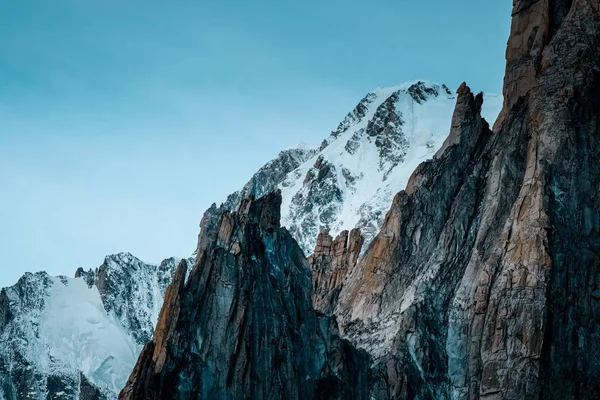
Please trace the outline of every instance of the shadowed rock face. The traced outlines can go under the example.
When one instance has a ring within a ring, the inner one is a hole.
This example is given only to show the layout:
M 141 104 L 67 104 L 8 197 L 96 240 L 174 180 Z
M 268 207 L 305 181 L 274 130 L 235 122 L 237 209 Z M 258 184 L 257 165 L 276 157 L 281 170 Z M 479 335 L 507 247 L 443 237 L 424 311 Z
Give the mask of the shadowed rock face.
M 242 199 L 251 195 L 259 198 L 278 188 L 282 191 L 282 221 L 307 255 L 315 248 L 318 232 L 328 228 L 333 236 L 345 230 L 360 229 L 367 246 L 378 232 L 395 193 L 404 188 L 411 173 L 421 161 L 431 158 L 446 138 L 456 99 L 447 86 L 424 81 L 414 81 L 391 87 L 381 87 L 366 95 L 318 147 L 308 148 L 304 144 L 284 151 L 257 171 L 242 189 L 228 196 L 222 207 L 230 211 L 236 210 Z M 502 96 L 488 94 L 483 113 L 495 121 L 502 104 Z M 220 214 L 216 204 L 206 212 L 216 218 Z
M 316 314 L 312 307 L 311 272 L 302 251 L 286 230 L 279 226 L 280 195 L 278 191 L 258 200 L 245 199 L 235 213 L 223 211 L 217 221 L 207 218 L 202 230 L 197 261 L 185 284 L 185 264 L 180 265 L 167 292 L 153 341 L 146 345 L 120 399 L 155 399 L 162 398 L 185 399 L 315 399 L 368 398 L 368 369 L 370 362 L 366 353 L 357 350 L 338 336 L 334 319 Z
M 600 7 L 597 0 L 514 1 L 512 30 L 507 52 L 504 109 L 492 133 L 480 116 L 481 99 L 463 85 L 460 89 L 449 138 L 433 160 L 418 167 L 407 186 L 395 199 L 378 236 L 343 284 L 336 310 L 343 332 L 356 346 L 367 349 L 375 361 L 374 398 L 465 399 L 592 399 L 600 397 L 600 238 Z

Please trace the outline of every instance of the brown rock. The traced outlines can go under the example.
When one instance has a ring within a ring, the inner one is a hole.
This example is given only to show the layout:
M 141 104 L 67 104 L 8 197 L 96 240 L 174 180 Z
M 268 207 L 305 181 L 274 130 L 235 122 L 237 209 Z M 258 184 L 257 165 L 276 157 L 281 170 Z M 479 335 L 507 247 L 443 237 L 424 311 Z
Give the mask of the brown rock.
M 596 0 L 515 0 L 512 27 L 507 53 L 504 109 L 492 133 L 480 116 L 481 98 L 475 97 L 464 84 L 460 88 L 449 138 L 433 160 L 422 164 L 412 176 L 406 190 L 396 196 L 379 235 L 343 283 L 336 312 L 345 335 L 359 347 L 367 349 L 376 361 L 375 369 L 385 384 L 377 383 L 379 398 L 462 399 L 591 399 L 600 397 L 600 321 L 594 296 L 600 261 L 600 170 L 600 3 Z
M 175 327 L 169 322 L 178 319 L 182 301 L 181 296 L 185 286 L 185 280 L 187 269 L 187 262 L 181 261 L 174 275 L 173 281 L 167 289 L 163 306 L 160 313 L 154 335 L 154 341 L 155 345 L 153 359 L 155 363 L 155 368 L 154 373 L 160 373 L 164 364 L 167 355 L 166 344 L 173 334 Z
M 321 232 L 309 265 L 285 229 L 279 227 L 275 196 L 259 202 L 249 199 L 241 202 L 237 212 L 204 221 L 196 266 L 178 298 L 183 305 L 157 332 L 165 343 L 147 345 L 122 396 L 129 399 L 188 398 L 253 398 L 486 399 L 505 400 L 528 399 L 571 400 L 600 398 L 600 300 L 600 3 L 596 0 L 515 0 L 510 40 L 508 45 L 504 108 L 493 132 L 481 116 L 482 96 L 473 94 L 465 83 L 460 87 L 449 137 L 435 157 L 417 168 L 404 191 L 396 195 L 380 232 L 359 261 L 361 235 L 344 232 L 334 240 L 327 231 Z M 335 319 L 315 315 L 311 303 L 327 313 L 333 309 L 343 333 L 355 346 L 337 337 Z M 319 175 L 331 172 L 318 160 Z M 370 360 L 354 347 L 368 350 Z M 165 308 L 176 309 L 170 299 Z
M 360 254 L 364 240 L 359 229 L 353 229 L 349 235 L 348 231 L 342 231 L 334 240 L 329 234 L 329 230 L 324 230 L 319 233 L 314 252 L 308 259 L 312 271 L 313 279 L 313 305 L 315 309 L 326 314 L 332 314 L 337 301 L 337 297 L 343 281 L 349 269 L 354 267 Z

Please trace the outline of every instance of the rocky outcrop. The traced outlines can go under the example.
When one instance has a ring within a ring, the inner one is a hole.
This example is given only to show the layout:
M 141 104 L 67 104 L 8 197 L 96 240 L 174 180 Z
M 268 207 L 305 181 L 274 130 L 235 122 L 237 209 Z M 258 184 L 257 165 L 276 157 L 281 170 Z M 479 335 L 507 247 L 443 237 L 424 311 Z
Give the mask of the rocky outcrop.
M 374 92 L 369 93 L 362 99 L 359 102 L 352 111 L 347 114 L 346 116 L 340 123 L 335 131 L 332 131 L 331 136 L 335 139 L 341 134 L 347 131 L 353 126 L 359 124 L 366 117 L 369 112 L 372 103 L 376 101 L 378 97 Z
M 403 161 L 406 155 L 409 144 L 408 140 L 401 127 L 405 124 L 402 118 L 402 113 L 397 110 L 397 103 L 401 94 L 400 92 L 396 92 L 383 102 L 377 109 L 373 117 L 367 125 L 365 132 L 368 136 L 370 140 L 374 141 L 379 153 L 379 170 L 383 172 L 383 180 L 385 181 L 391 171 Z M 414 86 L 419 84 L 415 84 L 408 88 L 409 94 Z M 436 89 L 430 88 L 437 95 Z
M 267 163 L 258 170 L 244 186 L 242 189 L 228 196 L 223 205 L 226 209 L 232 211 L 236 209 L 244 198 L 250 196 L 261 197 L 277 189 L 278 185 L 282 183 L 290 173 L 316 154 L 319 150 L 301 147 L 282 150 L 277 157 Z M 217 211 L 214 207 L 212 210 Z
M 223 211 L 214 227 L 203 226 L 200 241 L 202 249 L 187 282 L 183 280 L 185 265 L 180 266 L 175 279 L 168 291 L 153 341 L 146 345 L 120 399 L 185 399 L 200 398 L 223 399 L 325 399 L 368 399 L 368 367 L 370 362 L 365 353 L 357 350 L 338 335 L 334 319 L 315 313 L 312 307 L 311 272 L 303 253 L 286 229 L 279 226 L 281 194 L 273 193 L 258 200 L 251 198 L 244 200 L 236 212 Z
M 341 174 L 336 165 L 327 160 L 323 156 L 319 156 L 315 161 L 312 167 L 306 171 L 302 184 L 302 189 L 296 192 L 291 199 L 287 218 L 295 223 L 289 225 L 289 230 L 293 237 L 305 239 L 308 235 L 313 236 L 322 228 L 334 225 L 339 216 L 344 198 L 344 193 L 342 189 Z M 314 216 L 315 210 L 319 216 Z
M 340 234 L 335 240 L 326 231 L 319 235 L 313 256 L 307 261 L 291 234 L 279 225 L 282 196 L 277 192 L 259 199 L 239 197 L 233 212 L 213 206 L 203 219 L 195 264 L 186 281 L 187 263 L 180 263 L 163 305 L 153 339 L 146 344 L 120 397 L 124 399 L 200 398 L 223 399 L 475 399 L 496 400 L 537 399 L 600 399 L 600 172 L 600 5 L 598 0 L 515 0 L 508 51 L 504 109 L 492 132 L 482 115 L 483 99 L 464 84 L 459 89 L 450 134 L 439 146 L 423 140 L 421 148 L 431 150 L 433 158 L 418 166 L 381 223 L 381 229 L 357 263 L 362 242 L 357 232 Z M 120 365 L 109 356 L 88 374 L 39 373 L 28 361 L 43 348 L 44 329 L 53 324 L 57 346 L 69 345 L 56 325 L 70 325 L 45 315 L 62 316 L 66 302 L 53 302 L 49 291 L 75 286 L 70 280 L 33 274 L 0 295 L 1 342 L 11 351 L 0 352 L 0 388 L 5 398 L 40 397 L 50 393 L 83 398 L 103 395 L 96 382 Z M 370 138 L 411 125 L 398 111 L 401 99 L 427 106 L 429 97 L 450 96 L 438 89 L 417 84 L 368 96 L 311 158 L 301 163 L 276 185 L 292 192 L 284 208 L 291 211 L 305 204 L 289 200 L 312 189 L 311 196 L 297 197 L 302 200 L 320 197 L 319 182 L 334 181 L 343 196 L 357 191 L 374 176 L 384 179 L 380 167 L 373 176 L 350 161 L 381 152 Z M 87 285 L 110 294 L 112 274 L 80 271 Z M 303 235 L 322 228 L 320 203 L 314 202 L 295 217 L 314 221 Z M 371 219 L 363 204 L 355 208 L 339 206 L 339 227 L 360 209 L 360 221 Z M 86 323 L 97 325 L 89 313 L 105 306 L 96 300 L 84 314 Z M 51 353 L 44 365 L 71 366 Z M 387 182 L 404 182 L 401 175 L 389 174 Z M 130 312 L 113 308 L 114 315 L 129 316 Z M 339 336 L 336 319 L 345 338 Z
M 418 359 L 421 349 L 409 349 L 409 345 L 422 336 L 429 346 L 438 345 L 423 352 L 428 355 L 441 358 L 445 351 L 438 346 L 446 340 L 436 330 L 428 331 L 430 325 L 442 332 L 446 323 L 443 319 L 434 320 L 445 315 L 454 288 L 462 275 L 456 264 L 456 252 L 468 255 L 468 248 L 462 243 L 454 242 L 476 232 L 471 226 L 479 222 L 475 213 L 481 196 L 478 192 L 486 171 L 477 164 L 486 160 L 485 145 L 493 136 L 486 123 L 479 114 L 482 98 L 474 96 L 464 84 L 460 89 L 450 135 L 435 159 L 420 166 L 412 176 L 406 190 L 396 196 L 380 232 L 358 265 L 349 274 L 340 294 L 340 303 L 336 312 L 340 317 L 345 334 L 358 346 L 368 350 L 381 367 L 385 378 L 384 393 L 378 393 L 379 398 L 411 398 L 417 395 L 421 398 L 449 398 L 449 393 L 437 389 L 435 373 L 444 376 L 445 372 L 419 370 L 426 366 L 436 366 L 431 361 Z M 423 303 L 432 308 L 418 314 L 424 326 L 415 320 L 415 308 Z M 469 210 L 457 215 L 453 208 L 465 208 L 470 204 Z M 443 264 L 439 259 L 446 251 L 448 262 Z M 452 235 L 447 239 L 443 238 L 444 229 Z M 446 221 L 450 215 L 461 221 Z M 424 322 L 428 315 L 434 322 Z M 459 232 L 454 231 L 455 222 L 459 227 Z M 443 273 L 446 279 L 440 279 L 437 275 Z
M 332 314 L 336 304 L 341 285 L 346 276 L 347 272 L 355 266 L 361 251 L 364 240 L 359 229 L 353 229 L 350 233 L 347 231 L 343 231 L 334 239 L 329 234 L 329 230 L 324 230 L 319 233 L 316 246 L 312 255 L 308 257 L 308 261 L 311 267 L 313 280 L 313 307 L 317 310 L 325 314 Z
M 356 267 L 349 272 L 343 285 L 336 310 L 344 334 L 356 345 L 367 350 L 374 359 L 373 397 L 380 399 L 532 399 L 594 399 L 600 397 L 600 317 L 598 296 L 600 256 L 600 9 L 598 0 L 546 1 L 514 1 L 512 29 L 508 47 L 504 110 L 492 133 L 480 115 L 482 96 L 474 96 L 466 85 L 460 87 L 450 135 L 433 160 L 420 164 L 404 190 L 397 194 L 380 232 Z

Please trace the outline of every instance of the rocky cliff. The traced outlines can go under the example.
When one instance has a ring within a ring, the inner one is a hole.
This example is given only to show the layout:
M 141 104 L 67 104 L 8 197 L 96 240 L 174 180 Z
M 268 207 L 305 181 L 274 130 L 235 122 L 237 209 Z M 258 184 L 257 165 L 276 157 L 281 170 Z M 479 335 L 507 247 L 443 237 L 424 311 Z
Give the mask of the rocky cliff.
M 197 259 L 188 281 L 184 283 L 185 265 L 180 266 L 168 291 L 153 341 L 146 345 L 120 399 L 314 399 L 368 399 L 369 359 L 365 353 L 356 349 L 339 336 L 333 319 L 315 312 L 312 307 L 312 281 L 309 265 L 298 245 L 287 231 L 279 226 L 281 195 L 277 191 L 258 200 L 243 199 L 237 212 L 222 211 L 216 220 L 204 218 Z
M 492 130 L 481 114 L 486 100 L 463 83 L 454 97 L 445 87 L 417 82 L 392 90 L 380 89 L 365 97 L 322 145 L 315 149 L 285 152 L 221 208 L 213 207 L 204 215 L 194 267 L 186 281 L 187 262 L 180 263 L 167 293 L 153 334 L 149 315 L 125 304 L 149 305 L 159 297 L 136 295 L 138 280 L 127 268 L 79 272 L 76 280 L 31 273 L 0 295 L 0 334 L 4 348 L 0 352 L 1 398 L 102 398 L 119 384 L 114 378 L 126 365 L 111 353 L 116 345 L 128 351 L 150 336 L 120 397 L 124 399 L 202 398 L 219 399 L 492 399 L 600 399 L 600 4 L 598 0 L 515 0 L 508 48 L 503 109 Z M 450 99 L 455 104 L 449 136 L 436 136 L 403 111 L 403 101 L 431 115 Z M 384 218 L 361 205 L 378 204 L 400 183 L 405 188 L 395 195 Z M 349 222 L 367 229 L 367 249 L 358 260 L 364 240 L 358 230 L 344 231 L 334 239 L 322 226 L 338 231 Z M 307 236 L 317 243 L 308 261 L 293 236 L 308 246 Z M 141 286 L 140 293 L 167 283 L 159 272 L 156 286 Z M 256 201 L 250 194 L 282 188 Z M 361 175 L 366 154 L 372 169 Z M 424 160 L 408 178 L 405 169 Z M 71 309 L 81 297 L 85 309 Z M 283 221 L 291 230 L 279 226 L 283 202 Z M 124 293 L 123 301 L 112 295 L 115 290 Z
M 600 299 L 600 131 L 600 6 L 597 0 L 514 1 L 512 28 L 508 48 L 503 111 L 492 132 L 480 114 L 482 96 L 474 96 L 464 84 L 460 89 L 450 135 L 432 160 L 419 165 L 405 189 L 396 195 L 379 234 L 343 284 L 336 310 L 344 334 L 358 347 L 366 349 L 375 360 L 373 396 L 380 399 L 600 399 Z
M 203 224 L 207 230 L 218 223 L 222 212 L 238 208 L 244 197 L 252 194 L 263 195 L 278 187 L 283 191 L 282 219 L 306 252 L 315 248 L 315 253 L 310 260 L 315 288 L 314 305 L 317 310 L 329 314 L 333 313 L 345 274 L 355 266 L 364 240 L 367 244 L 374 236 L 394 193 L 404 185 L 415 165 L 434 154 L 446 135 L 455 96 L 443 85 L 417 81 L 390 88 L 379 88 L 365 96 L 320 146 L 288 149 L 258 171 L 241 191 L 230 196 L 221 208 L 213 207 L 204 215 Z M 0 395 L 10 399 L 26 396 L 37 398 L 44 395 L 71 398 L 84 395 L 114 397 L 125 381 L 143 344 L 152 339 L 164 293 L 179 260 L 170 258 L 157 265 L 144 263 L 126 252 L 107 257 L 99 268 L 88 270 L 78 269 L 75 279 L 28 273 L 16 286 L 4 290 L 0 334 L 6 346 L 0 350 Z M 337 235 L 336 240 L 325 234 L 317 244 L 317 232 L 326 226 Z M 206 236 L 199 240 L 197 252 L 202 253 L 210 243 Z M 487 110 L 493 117 L 499 108 L 493 105 Z M 364 230 L 364 237 L 355 230 L 356 225 Z M 490 100 L 497 103 L 502 98 L 491 96 Z

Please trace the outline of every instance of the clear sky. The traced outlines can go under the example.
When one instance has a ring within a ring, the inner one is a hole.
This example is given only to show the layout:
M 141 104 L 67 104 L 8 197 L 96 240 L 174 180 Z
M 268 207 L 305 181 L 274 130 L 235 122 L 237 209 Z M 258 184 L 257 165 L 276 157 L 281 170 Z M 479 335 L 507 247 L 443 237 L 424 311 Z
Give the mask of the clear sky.
M 187 256 L 195 249 L 199 221 L 204 210 L 244 184 L 253 172 L 283 149 L 299 142 L 320 142 L 369 90 L 418 78 L 426 79 L 456 87 L 465 79 L 474 90 L 500 93 L 504 68 L 504 53 L 509 30 L 511 1 L 449 0 L 412 1 L 384 0 L 271 1 L 241 0 L 188 1 L 66 0 L 38 1 L 2 1 L 0 14 L 0 286 L 12 285 L 24 271 L 45 270 L 52 274 L 72 275 L 77 267 L 98 267 L 106 254 L 128 251 L 146 261 L 155 262 L 172 255 Z

